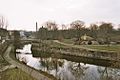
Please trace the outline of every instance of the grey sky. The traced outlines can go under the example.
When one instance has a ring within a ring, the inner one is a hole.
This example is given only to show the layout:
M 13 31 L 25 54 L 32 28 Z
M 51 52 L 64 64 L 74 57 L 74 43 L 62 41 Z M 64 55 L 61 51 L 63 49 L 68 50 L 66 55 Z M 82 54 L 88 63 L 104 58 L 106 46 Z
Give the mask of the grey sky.
M 39 24 L 40 25 L 44 22 L 49 20 L 53 20 L 57 22 L 59 24 L 63 24 L 61 23 L 67 24 L 71 23 L 73 21 L 78 19 L 83 21 L 87 24 L 93 23 L 101 21 L 112 22 L 117 25 L 118 24 L 120 23 L 120 0 L 0 0 L 0 15 L 1 15 L 5 16 L 8 20 L 9 24 L 9 29 L 20 29 L 24 30 L 25 29 L 31 30 L 35 30 L 35 22 L 37 21 Z

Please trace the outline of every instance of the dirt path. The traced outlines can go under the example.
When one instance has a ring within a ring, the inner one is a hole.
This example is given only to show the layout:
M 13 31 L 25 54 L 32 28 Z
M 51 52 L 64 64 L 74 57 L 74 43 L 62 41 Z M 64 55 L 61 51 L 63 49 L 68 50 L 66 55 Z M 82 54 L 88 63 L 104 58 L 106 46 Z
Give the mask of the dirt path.
M 76 45 L 64 43 L 65 42 L 61 42 L 57 40 L 54 40 L 54 42 L 67 46 L 71 47 L 84 49 L 92 51 L 96 51 L 93 49 L 91 49 L 84 47 Z

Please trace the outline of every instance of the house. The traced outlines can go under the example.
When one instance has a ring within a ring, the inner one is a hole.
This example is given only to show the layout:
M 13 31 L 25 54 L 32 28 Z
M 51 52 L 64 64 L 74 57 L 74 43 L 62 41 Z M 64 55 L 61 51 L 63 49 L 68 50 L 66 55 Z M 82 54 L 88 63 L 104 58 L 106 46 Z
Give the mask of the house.
M 20 33 L 21 40 L 22 39 L 27 39 L 26 34 L 25 36 L 25 31 L 21 30 Z
M 14 40 L 14 31 L 13 30 L 9 30 L 9 38 L 10 40 Z
M 80 41 L 81 39 L 80 44 L 83 45 L 98 45 L 99 43 L 95 40 L 93 40 L 95 39 L 90 36 L 87 36 L 86 34 L 82 36 L 81 35 Z

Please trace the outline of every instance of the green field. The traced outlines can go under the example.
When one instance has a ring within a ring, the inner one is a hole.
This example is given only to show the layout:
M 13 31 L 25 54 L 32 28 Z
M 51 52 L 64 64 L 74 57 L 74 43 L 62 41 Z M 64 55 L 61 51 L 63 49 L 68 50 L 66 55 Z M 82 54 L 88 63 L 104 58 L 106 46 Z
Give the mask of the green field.
M 65 43 L 65 45 L 69 46 L 69 47 L 80 48 L 91 50 L 95 51 L 93 50 L 98 51 L 108 51 L 106 52 L 111 51 L 116 52 L 120 52 L 120 45 L 109 45 L 111 46 L 105 45 L 73 45 L 73 41 L 69 39 L 66 39 L 59 42 L 63 43 Z M 57 46 L 58 44 L 58 43 L 56 44 Z M 53 44 L 55 45 L 55 43 Z M 62 45 L 63 44 L 61 44 L 61 45 Z M 67 45 L 67 44 L 68 44 L 69 45 Z M 71 44 L 72 45 L 70 45 L 70 44 Z M 60 43 L 59 43 L 59 44 L 60 44 Z
M 2 73 L 2 78 L 0 80 L 36 80 L 34 79 L 29 75 L 19 69 L 15 68 L 17 69 L 11 69 L 7 70 Z
M 64 39 L 60 42 L 62 42 L 70 44 L 74 44 L 75 42 L 71 39 Z
M 111 46 L 103 45 L 82 45 L 82 47 L 89 48 L 90 49 L 94 49 L 100 51 L 104 51 L 102 50 L 107 51 L 111 51 L 120 52 L 120 45 L 109 45 Z

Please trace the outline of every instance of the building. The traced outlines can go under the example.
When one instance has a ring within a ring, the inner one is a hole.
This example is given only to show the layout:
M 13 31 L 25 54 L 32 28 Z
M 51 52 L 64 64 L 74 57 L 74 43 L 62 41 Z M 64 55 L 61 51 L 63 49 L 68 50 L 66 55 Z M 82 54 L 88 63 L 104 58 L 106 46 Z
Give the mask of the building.
M 83 45 L 98 45 L 99 43 L 95 40 L 93 40 L 95 39 L 90 36 L 87 36 L 86 34 L 80 37 L 82 38 L 79 40 L 81 40 L 80 44 Z

